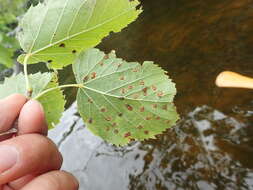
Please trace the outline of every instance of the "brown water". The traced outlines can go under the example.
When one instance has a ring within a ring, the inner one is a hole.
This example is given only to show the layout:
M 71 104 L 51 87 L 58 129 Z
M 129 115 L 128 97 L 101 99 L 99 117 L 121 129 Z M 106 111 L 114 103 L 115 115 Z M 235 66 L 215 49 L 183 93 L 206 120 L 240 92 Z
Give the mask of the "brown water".
M 220 89 L 214 86 L 215 78 L 220 71 L 231 70 L 253 77 L 253 0 L 245 0 L 142 0 L 144 12 L 136 22 L 119 34 L 114 34 L 103 42 L 100 48 L 107 51 L 115 49 L 118 55 L 130 61 L 137 61 L 152 60 L 166 69 L 177 85 L 178 93 L 175 101 L 182 119 L 174 128 L 170 129 L 156 140 L 135 143 L 123 148 L 117 148 L 109 145 L 93 135 L 83 127 L 83 123 L 76 114 L 75 104 L 65 113 L 60 126 L 49 134 L 59 146 L 65 158 L 63 168 L 72 172 L 79 178 L 81 185 L 81 190 L 149 190 L 226 189 L 253 189 L 253 94 L 251 90 L 235 89 Z

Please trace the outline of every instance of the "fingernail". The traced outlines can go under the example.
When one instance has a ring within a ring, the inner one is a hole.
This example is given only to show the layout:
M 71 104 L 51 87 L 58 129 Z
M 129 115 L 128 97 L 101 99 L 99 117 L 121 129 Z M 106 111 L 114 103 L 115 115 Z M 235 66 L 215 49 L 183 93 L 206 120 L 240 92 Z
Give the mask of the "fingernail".
M 7 171 L 13 167 L 17 163 L 18 157 L 18 152 L 14 147 L 8 146 L 0 146 L 0 174 L 1 174 Z

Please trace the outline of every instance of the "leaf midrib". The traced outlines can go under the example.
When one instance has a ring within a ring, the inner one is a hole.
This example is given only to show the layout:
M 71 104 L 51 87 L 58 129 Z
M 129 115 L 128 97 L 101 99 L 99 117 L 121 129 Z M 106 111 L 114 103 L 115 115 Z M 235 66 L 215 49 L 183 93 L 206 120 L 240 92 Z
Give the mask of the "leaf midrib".
M 135 7 L 133 7 L 124 12 L 116 16 L 115 16 L 110 19 L 95 26 L 85 30 L 72 35 L 55 42 L 44 47 L 37 50 L 33 52 L 28 52 L 31 56 L 40 52 L 48 48 L 52 47 L 57 44 L 65 41 L 75 37 L 82 34 L 96 29 L 101 26 L 110 22 L 125 14 L 126 14 L 131 11 L 137 8 Z
M 102 91 L 92 88 L 90 88 L 86 86 L 84 86 L 81 90 L 87 89 L 94 92 L 105 95 L 106 96 L 114 97 L 115 98 L 125 98 L 126 100 L 137 101 L 147 102 L 160 103 L 168 103 L 168 101 L 155 101 L 151 100 L 137 99 L 131 98 L 124 96 L 119 96 L 111 94 L 108 94 Z

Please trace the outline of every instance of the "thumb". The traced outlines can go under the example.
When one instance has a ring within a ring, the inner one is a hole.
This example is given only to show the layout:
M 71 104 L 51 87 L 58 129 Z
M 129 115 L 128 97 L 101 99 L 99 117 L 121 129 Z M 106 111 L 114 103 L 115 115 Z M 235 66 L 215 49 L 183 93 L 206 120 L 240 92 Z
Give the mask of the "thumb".
M 9 130 L 12 126 L 14 122 L 17 118 L 24 104 L 25 104 L 27 100 L 24 96 L 18 94 L 14 94 L 4 99 L 0 100 L 0 133 Z

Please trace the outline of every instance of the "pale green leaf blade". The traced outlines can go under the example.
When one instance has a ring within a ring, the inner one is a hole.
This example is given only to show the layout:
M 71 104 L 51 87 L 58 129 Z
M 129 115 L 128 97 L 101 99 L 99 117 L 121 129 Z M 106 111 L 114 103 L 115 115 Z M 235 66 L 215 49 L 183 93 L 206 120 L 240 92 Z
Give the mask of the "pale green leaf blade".
M 45 114 L 48 125 L 49 128 L 53 128 L 55 123 L 56 124 L 59 122 L 61 115 L 64 110 L 65 101 L 62 92 L 59 90 L 55 90 L 44 95 L 40 98 L 38 100 L 42 105 L 44 109 Z M 31 86 L 33 90 L 32 98 L 36 97 L 39 94 L 46 89 L 57 86 L 58 84 L 54 75 L 50 73 L 37 73 L 29 76 Z M 23 74 L 19 74 L 19 75 L 8 78 L 5 79 L 4 83 L 0 85 L 0 99 L 4 98 L 12 94 L 17 93 L 21 94 L 26 95 L 26 91 L 25 78 Z
M 65 107 L 64 107 L 66 103 L 65 97 L 61 89 L 57 89 L 53 91 L 51 91 L 49 92 L 39 98 L 38 100 L 43 106 L 45 112 L 46 118 L 48 125 L 49 129 L 51 129 L 55 127 L 60 121 L 61 116 L 65 109 Z M 58 83 L 57 76 L 54 75 L 52 79 L 48 84 L 45 89 L 48 89 L 53 88 L 58 86 Z
M 91 49 L 81 54 L 73 66 L 76 79 L 78 83 L 84 84 L 84 88 L 79 89 L 77 99 L 79 112 L 91 131 L 107 141 L 116 145 L 126 145 L 131 139 L 142 140 L 150 138 L 155 138 L 156 135 L 161 133 L 176 123 L 179 118 L 173 103 L 173 99 L 176 93 L 175 84 L 166 76 L 164 71 L 156 65 L 151 62 L 145 62 L 141 65 L 137 63 L 129 63 L 121 59 L 116 58 L 114 53 L 107 55 L 96 49 Z
M 73 63 L 73 61 L 80 52 L 95 46 L 100 43 L 101 40 L 111 32 L 118 32 L 136 19 L 141 12 L 141 10 L 137 10 L 136 8 L 139 4 L 138 0 L 56 0 L 48 0 L 43 3 L 38 4 L 36 7 L 31 7 L 25 15 L 20 24 L 21 30 L 18 35 L 18 38 L 22 48 L 26 53 L 31 55 L 28 63 L 46 62 L 50 63 L 49 66 L 57 69 Z M 22 62 L 24 58 L 23 54 L 18 60 Z

